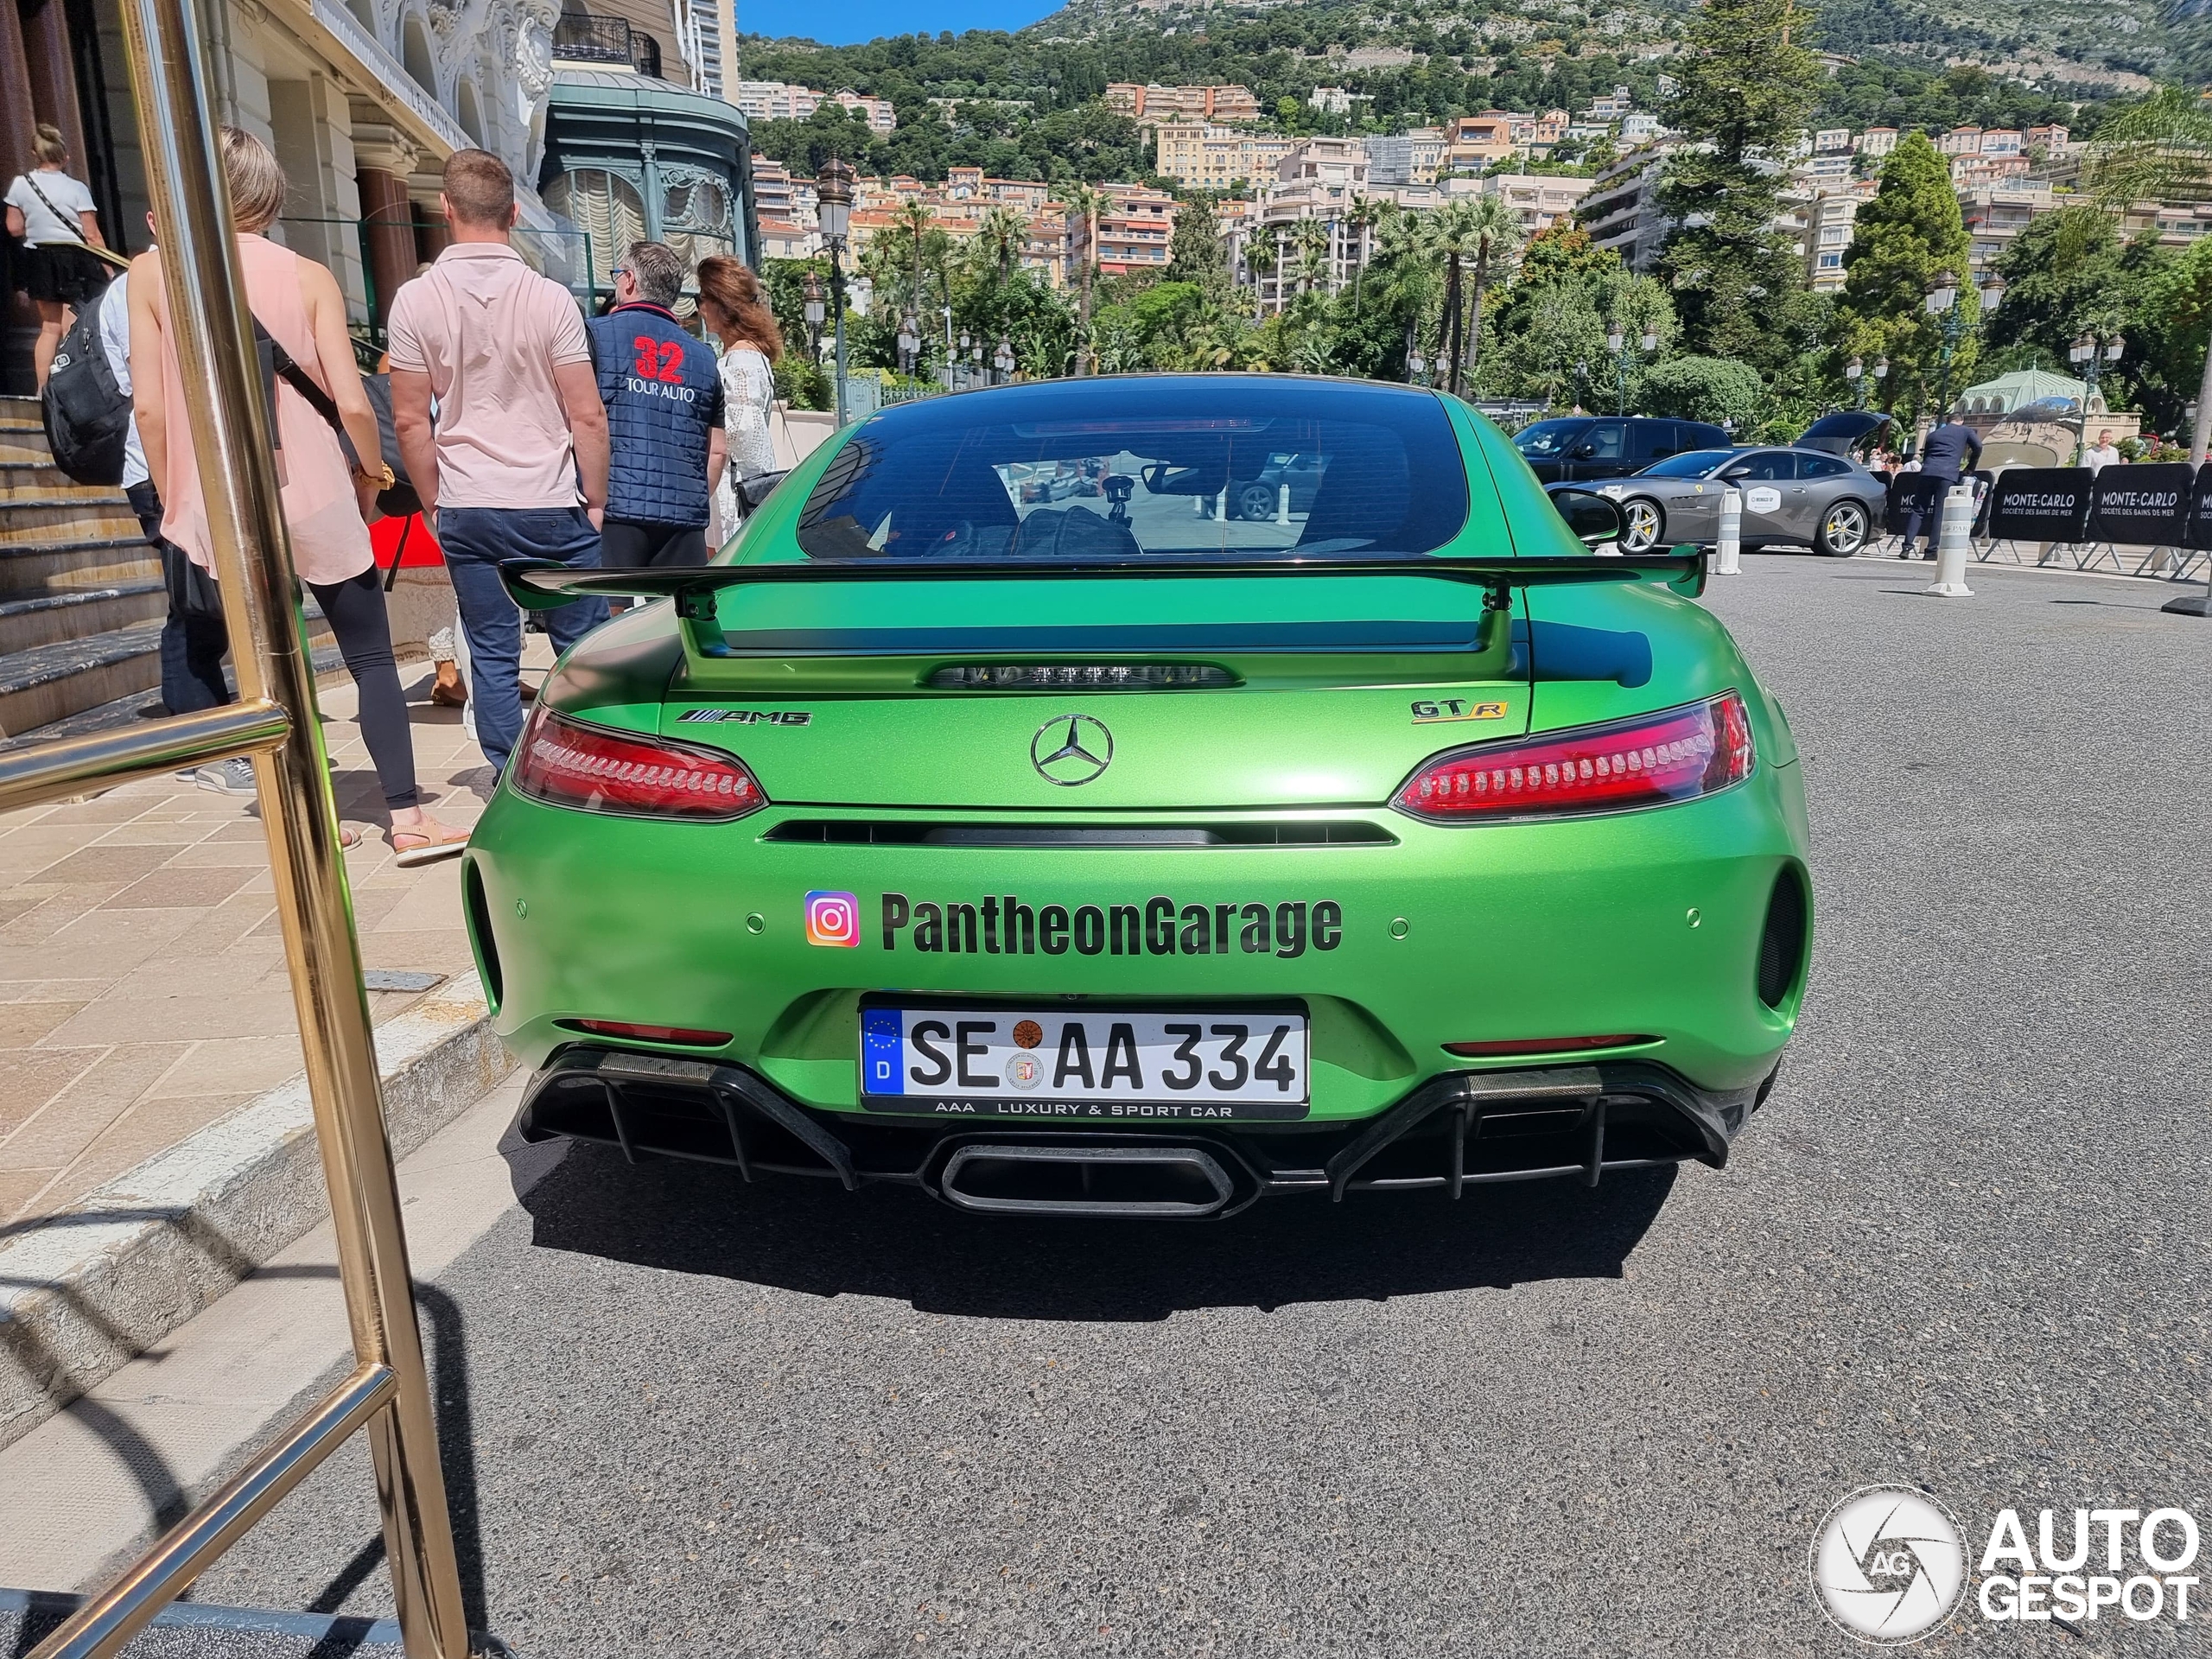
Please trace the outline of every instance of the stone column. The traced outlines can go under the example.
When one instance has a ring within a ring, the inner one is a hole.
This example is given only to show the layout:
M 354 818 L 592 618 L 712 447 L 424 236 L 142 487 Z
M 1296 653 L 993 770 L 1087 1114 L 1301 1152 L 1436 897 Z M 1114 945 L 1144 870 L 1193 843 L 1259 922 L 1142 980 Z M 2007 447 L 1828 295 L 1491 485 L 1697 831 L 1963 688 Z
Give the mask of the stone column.
M 26 104 L 13 106 L 19 110 L 29 107 L 35 121 L 50 122 L 61 130 L 71 154 L 70 173 L 83 179 L 86 169 L 83 124 L 78 103 L 73 61 L 65 10 L 60 0 L 46 0 L 35 10 L 22 16 L 22 58 L 28 74 L 29 95 Z
M 415 226 L 416 213 L 409 194 L 408 180 L 419 161 L 419 152 L 411 139 L 381 118 L 381 112 L 364 99 L 350 99 L 351 143 L 361 216 L 366 228 L 367 255 L 374 300 L 372 314 L 376 328 L 384 328 L 397 288 L 413 276 L 420 262 Z

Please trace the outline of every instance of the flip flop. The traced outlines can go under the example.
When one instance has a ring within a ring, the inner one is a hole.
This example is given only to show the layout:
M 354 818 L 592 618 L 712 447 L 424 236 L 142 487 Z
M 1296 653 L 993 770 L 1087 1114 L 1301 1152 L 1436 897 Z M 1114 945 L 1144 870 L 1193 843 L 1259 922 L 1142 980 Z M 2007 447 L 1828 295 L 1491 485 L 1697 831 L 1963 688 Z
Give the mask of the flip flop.
M 391 832 L 391 843 L 395 850 L 394 865 L 403 868 L 411 868 L 460 855 L 468 846 L 469 832 L 464 830 L 448 830 L 443 838 L 435 839 L 423 831 L 396 830 Z

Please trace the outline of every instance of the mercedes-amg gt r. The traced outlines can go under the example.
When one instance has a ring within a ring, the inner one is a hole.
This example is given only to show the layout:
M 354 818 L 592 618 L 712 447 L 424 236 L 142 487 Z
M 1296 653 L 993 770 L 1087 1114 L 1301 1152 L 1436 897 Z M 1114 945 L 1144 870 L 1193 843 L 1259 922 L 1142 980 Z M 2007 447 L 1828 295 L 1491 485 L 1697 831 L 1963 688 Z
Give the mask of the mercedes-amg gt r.
M 1458 400 L 1413 388 L 1287 377 L 1177 376 L 1060 381 L 938 397 L 868 416 L 802 462 L 707 568 L 588 572 L 523 560 L 505 570 L 518 602 L 543 610 L 588 592 L 648 599 L 575 645 L 552 673 L 465 860 L 466 909 L 499 1034 L 533 1065 L 520 1130 L 842 1184 L 902 1183 L 975 1211 L 1180 1217 L 1230 1214 L 1262 1197 L 1434 1189 L 1700 1160 L 1716 1166 L 1771 1087 L 1802 998 L 1812 916 L 1801 773 L 1784 717 L 1704 607 L 1700 551 L 1618 556 L 1618 509 L 1589 494 L 1552 502 L 1503 435 Z M 1255 513 L 1232 491 L 1289 454 L 1316 480 Z

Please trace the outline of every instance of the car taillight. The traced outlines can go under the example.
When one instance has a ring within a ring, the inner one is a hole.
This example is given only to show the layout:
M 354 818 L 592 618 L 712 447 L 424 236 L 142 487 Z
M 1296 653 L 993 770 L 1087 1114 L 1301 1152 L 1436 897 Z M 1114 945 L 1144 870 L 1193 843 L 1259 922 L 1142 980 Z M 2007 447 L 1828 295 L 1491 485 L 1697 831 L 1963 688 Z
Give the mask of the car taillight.
M 1541 736 L 1453 751 L 1426 763 L 1395 795 L 1391 804 L 1412 816 L 1439 822 L 1460 823 L 1608 812 L 1676 803 L 1714 792 L 1744 780 L 1753 770 L 1755 757 L 1749 715 L 1738 694 L 1732 691 L 1695 705 Z
M 716 1031 L 587 1019 L 578 1019 L 558 1022 L 590 1033 L 617 1038 L 685 1046 L 715 1047 L 726 1046 L 732 1039 L 731 1033 Z
M 743 816 L 766 804 L 765 795 L 746 766 L 734 757 L 587 726 L 542 708 L 534 715 L 515 764 L 512 779 L 518 791 L 550 804 L 605 812 L 699 820 L 726 820 Z

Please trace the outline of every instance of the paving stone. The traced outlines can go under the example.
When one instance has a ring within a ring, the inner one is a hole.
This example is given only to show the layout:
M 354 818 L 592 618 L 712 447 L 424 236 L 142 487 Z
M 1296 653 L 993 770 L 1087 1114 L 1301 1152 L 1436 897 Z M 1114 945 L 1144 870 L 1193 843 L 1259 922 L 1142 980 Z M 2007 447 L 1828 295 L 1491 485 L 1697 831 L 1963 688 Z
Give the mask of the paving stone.
M 296 1018 L 268 869 L 266 835 L 254 799 L 222 796 L 167 774 L 86 798 L 0 816 L 0 1228 L 29 1207 L 47 1215 L 300 1069 Z M 342 817 L 364 832 L 346 861 L 366 965 L 454 976 L 473 967 L 460 910 L 456 864 L 403 871 L 393 865 L 379 787 L 354 722 L 353 687 L 343 683 L 321 694 Z M 416 703 L 417 771 L 425 798 L 448 823 L 474 823 L 492 777 L 448 712 Z M 372 1017 L 389 1020 L 422 1000 L 423 993 L 372 993 Z

